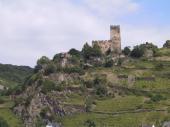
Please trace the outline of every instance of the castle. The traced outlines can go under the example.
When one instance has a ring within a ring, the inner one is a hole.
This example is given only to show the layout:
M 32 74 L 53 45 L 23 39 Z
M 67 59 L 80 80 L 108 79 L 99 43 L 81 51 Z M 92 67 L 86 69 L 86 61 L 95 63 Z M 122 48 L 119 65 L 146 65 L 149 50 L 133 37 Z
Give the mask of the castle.
M 120 26 L 118 25 L 111 25 L 110 28 L 110 40 L 104 40 L 96 41 L 92 41 L 92 46 L 94 46 L 96 44 L 100 47 L 103 54 L 105 54 L 109 51 L 114 53 L 116 54 L 120 54 L 121 52 L 121 39 L 120 30 Z

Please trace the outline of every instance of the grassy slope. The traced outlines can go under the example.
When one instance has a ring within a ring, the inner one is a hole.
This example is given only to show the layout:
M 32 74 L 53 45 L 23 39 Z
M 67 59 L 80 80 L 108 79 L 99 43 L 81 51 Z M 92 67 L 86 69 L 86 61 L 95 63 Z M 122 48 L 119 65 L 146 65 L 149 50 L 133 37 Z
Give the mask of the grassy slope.
M 0 99 L 3 99 L 4 101 L 4 103 L 2 104 L 0 104 L 0 117 L 2 118 L 8 123 L 9 127 L 23 127 L 24 126 L 21 120 L 16 116 L 14 114 L 11 109 L 13 107 L 14 103 L 15 102 L 13 102 L 8 98 L 10 97 L 0 97 Z
M 33 69 L 29 67 L 25 66 L 20 66 L 10 65 L 0 64 L 0 84 L 8 87 L 13 87 L 17 85 L 19 85 L 23 83 L 26 77 L 27 77 L 31 74 L 32 74 Z
M 32 73 L 33 69 L 29 67 L 25 66 L 20 66 L 8 65 L 0 64 L 0 84 L 6 86 L 10 88 L 14 88 L 15 86 L 22 85 L 24 82 L 26 77 L 27 77 Z M 6 97 L 0 96 L 0 99 L 5 101 L 4 102 L 3 104 L 0 104 L 0 117 L 4 119 L 8 123 L 10 127 L 22 127 L 25 125 L 23 125 L 21 120 L 15 116 L 11 109 L 13 107 L 14 103 L 14 102 L 9 99 L 9 97 Z
M 170 81 L 169 77 L 170 73 L 170 61 L 164 60 L 158 61 L 156 58 L 156 61 L 152 61 L 134 60 L 125 64 L 123 68 L 119 68 L 115 67 L 107 69 L 105 68 L 99 68 L 90 70 L 85 76 L 88 80 L 96 74 L 107 74 L 107 79 L 113 83 L 120 83 L 124 82 L 126 87 L 144 90 L 151 90 L 152 95 L 152 90 L 163 91 L 158 94 L 166 97 L 166 100 L 162 100 L 158 102 L 148 102 L 149 98 L 144 96 L 126 95 L 122 97 L 118 96 L 114 98 L 110 98 L 110 97 L 102 99 L 96 99 L 95 101 L 96 105 L 92 112 L 93 113 L 76 114 L 78 115 L 63 117 L 65 118 L 60 119 L 65 127 L 86 127 L 84 123 L 88 120 L 94 121 L 97 127 L 101 126 L 112 127 L 138 127 L 142 124 L 151 124 L 159 125 L 163 121 L 170 120 L 170 93 L 165 93 L 163 92 L 170 88 Z M 129 75 L 133 75 L 139 77 L 155 77 L 156 81 L 149 81 L 143 80 L 139 81 L 135 81 L 134 85 L 130 85 L 126 84 L 128 82 L 126 78 L 123 82 L 115 77 L 120 74 Z M 105 113 L 112 113 L 127 110 L 132 110 L 134 109 L 149 109 L 153 110 L 158 109 L 165 109 L 165 111 L 158 112 L 154 111 L 150 112 L 132 113 L 128 113 L 115 115 L 103 114 L 96 114 L 95 112 L 97 111 Z M 161 49 L 162 58 L 166 57 L 163 54 L 169 55 L 169 51 Z M 159 63 L 163 64 L 163 68 L 156 68 L 157 64 L 161 64 Z

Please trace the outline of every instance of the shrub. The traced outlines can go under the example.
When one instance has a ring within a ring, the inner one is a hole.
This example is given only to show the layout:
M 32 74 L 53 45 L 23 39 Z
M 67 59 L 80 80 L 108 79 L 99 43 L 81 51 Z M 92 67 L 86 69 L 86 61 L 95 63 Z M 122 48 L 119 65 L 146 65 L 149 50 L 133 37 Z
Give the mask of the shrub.
M 37 65 L 41 65 L 41 66 L 49 63 L 50 61 L 50 59 L 48 57 L 44 56 L 43 56 L 37 61 Z
M 96 94 L 100 96 L 101 97 L 108 95 L 107 94 L 107 90 L 106 86 L 103 85 L 99 85 L 96 90 Z
M 46 76 L 52 73 L 56 72 L 56 68 L 54 64 L 53 63 L 49 63 L 51 64 L 48 64 L 46 68 L 44 70 L 44 75 L 46 75 Z
M 105 66 L 106 67 L 112 67 L 114 62 L 112 61 L 114 60 L 108 60 L 110 61 L 106 61 Z
M 53 60 L 55 63 L 60 61 L 61 59 L 61 53 L 57 54 L 53 57 Z
M 155 94 L 157 95 L 154 95 L 151 97 L 151 101 L 156 102 L 158 102 L 162 100 L 165 100 L 166 98 L 159 94 Z
M 130 47 L 125 47 L 122 52 L 123 52 L 124 55 L 128 56 L 131 52 L 131 51 Z
M 89 59 L 91 57 L 101 57 L 102 55 L 102 53 L 100 47 L 96 44 L 92 47 L 90 46 L 86 43 L 83 47 L 82 51 L 83 55 L 83 56 L 85 59 Z
M 90 127 L 96 127 L 96 126 L 95 122 L 91 120 L 87 120 L 86 122 L 85 120 L 85 124 L 84 122 L 85 126 Z
M 42 86 L 42 90 L 40 90 L 44 93 L 46 93 L 51 92 L 51 91 L 56 89 L 56 84 L 53 82 L 49 80 L 45 80 L 44 82 L 43 80 Z
M 73 48 L 71 49 L 70 50 L 68 53 L 73 56 L 77 56 L 75 57 L 79 58 L 81 57 L 81 52 Z
M 154 45 L 151 43 L 145 42 L 147 43 L 135 46 L 130 55 L 131 55 L 131 57 L 139 58 L 143 56 L 146 50 L 152 50 L 153 52 L 154 57 L 158 52 L 158 47 Z
M 144 52 L 144 48 L 143 48 L 139 46 L 135 46 L 130 55 L 132 56 L 130 57 L 133 57 L 138 58 L 143 56 Z

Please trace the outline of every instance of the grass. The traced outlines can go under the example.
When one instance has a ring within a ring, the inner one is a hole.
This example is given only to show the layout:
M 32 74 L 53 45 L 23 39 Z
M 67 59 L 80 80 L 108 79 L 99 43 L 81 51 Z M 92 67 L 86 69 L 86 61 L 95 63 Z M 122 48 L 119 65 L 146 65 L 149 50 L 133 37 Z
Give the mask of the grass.
M 125 97 L 119 97 L 114 99 L 110 99 L 100 100 L 101 101 L 97 100 L 96 103 L 97 104 L 95 110 L 96 111 L 109 112 L 113 112 L 125 110 L 135 109 L 142 104 L 143 104 L 144 100 L 144 98 L 143 97 L 131 96 L 127 96 Z
M 91 113 L 83 114 L 79 114 L 72 116 L 68 117 L 64 117 L 62 120 L 64 127 L 85 127 L 84 125 L 85 121 L 90 120 L 94 121 L 96 123 L 97 127 L 137 127 L 141 126 L 142 123 L 149 124 L 151 125 L 154 124 L 156 125 L 165 119 L 169 119 L 168 115 L 166 113 L 162 112 L 150 112 L 146 113 L 145 111 L 145 113 L 127 114 L 119 115 L 115 116 L 107 115 L 103 115 Z
M 21 120 L 18 119 L 20 118 L 16 118 L 18 117 L 14 115 L 10 109 L 6 108 L 0 108 L 0 117 L 4 119 L 6 122 L 7 120 L 8 125 L 11 127 L 21 127 L 25 126 L 23 125 Z
M 66 103 L 76 105 L 84 105 L 84 99 L 85 101 L 84 97 L 81 96 L 77 94 L 71 94 L 71 96 L 70 94 L 66 100 L 65 99 Z
M 169 89 L 170 89 L 170 79 L 156 78 L 156 80 L 154 81 L 148 81 L 144 80 L 136 81 L 134 87 L 140 89 L 154 90 L 161 89 L 166 89 L 164 90 Z
M 166 48 L 163 48 L 159 50 L 158 55 L 159 56 L 170 56 L 170 49 Z

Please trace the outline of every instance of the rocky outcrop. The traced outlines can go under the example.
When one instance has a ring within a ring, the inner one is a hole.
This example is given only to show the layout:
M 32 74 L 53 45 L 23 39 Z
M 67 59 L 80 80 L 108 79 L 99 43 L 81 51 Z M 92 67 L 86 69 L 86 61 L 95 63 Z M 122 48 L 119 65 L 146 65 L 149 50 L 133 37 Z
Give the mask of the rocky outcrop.
M 68 93 L 72 94 L 71 93 L 76 89 L 66 88 L 61 91 L 52 91 L 47 94 L 42 93 L 41 90 L 41 85 L 38 80 L 32 84 L 33 85 L 28 86 L 26 90 L 20 95 L 16 98 L 21 98 L 20 101 L 20 103 L 13 109 L 14 113 L 21 117 L 24 122 L 26 127 L 35 127 L 35 124 L 38 118 L 42 116 L 40 115 L 43 110 L 47 108 L 49 110 L 46 113 L 45 121 L 49 121 L 47 120 L 53 115 L 62 117 L 66 115 L 71 115 L 75 113 L 85 112 L 85 110 L 84 106 L 78 105 L 74 105 L 65 103 L 61 98 L 66 98 Z M 70 82 L 75 80 L 79 80 L 79 75 L 77 74 L 71 74 L 59 73 L 55 73 L 48 76 L 44 76 L 43 79 L 47 79 L 59 83 L 64 81 L 66 82 Z M 80 90 L 76 90 L 78 92 Z

